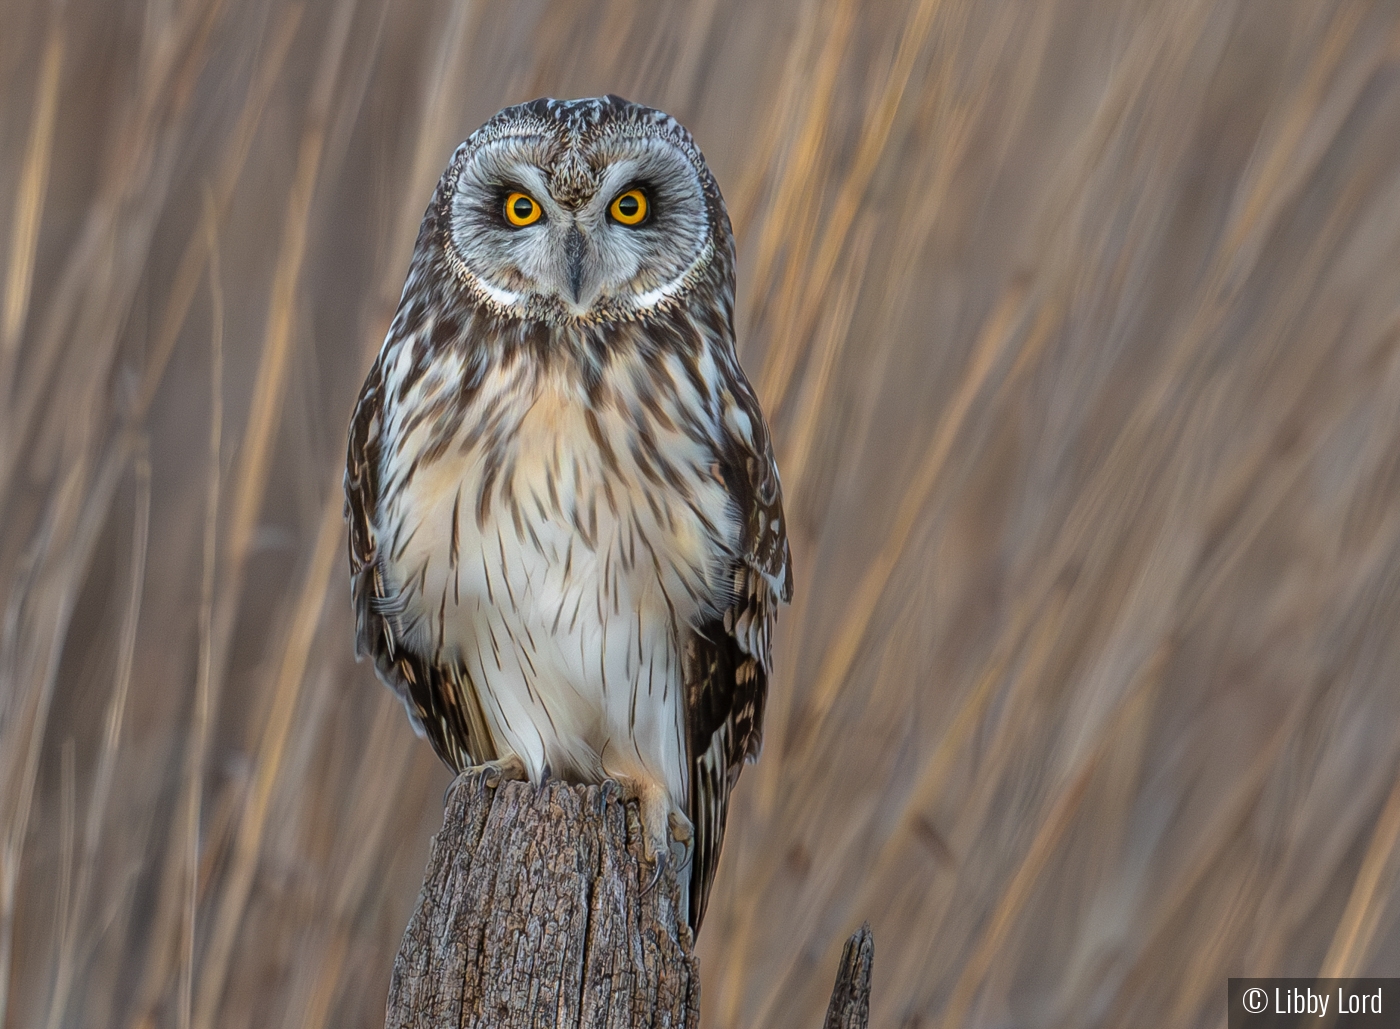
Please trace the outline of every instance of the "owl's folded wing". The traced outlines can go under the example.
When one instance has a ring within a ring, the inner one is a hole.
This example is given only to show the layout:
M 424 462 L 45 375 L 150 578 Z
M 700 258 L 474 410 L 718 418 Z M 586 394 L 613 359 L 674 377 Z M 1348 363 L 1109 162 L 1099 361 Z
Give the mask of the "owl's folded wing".
M 379 498 L 380 453 L 385 397 L 381 361 L 376 361 L 362 388 L 351 423 L 344 484 L 352 582 L 352 601 L 356 615 L 356 657 L 372 657 L 379 678 L 401 698 L 416 732 L 427 737 L 440 757 L 456 771 L 497 758 L 473 683 L 458 662 L 444 662 L 416 653 L 400 643 L 381 570 L 374 524 Z
M 771 640 L 777 605 L 791 599 L 792 575 L 779 478 L 767 430 L 757 400 L 740 374 L 732 382 L 733 392 L 724 398 L 733 416 L 727 417 L 719 469 L 741 518 L 740 548 L 730 568 L 733 595 L 718 616 L 695 627 L 686 652 L 687 722 L 691 759 L 688 813 L 695 831 L 690 893 L 690 925 L 698 932 L 720 855 L 730 794 L 746 760 L 756 760 L 761 746 L 763 713 L 771 664 Z

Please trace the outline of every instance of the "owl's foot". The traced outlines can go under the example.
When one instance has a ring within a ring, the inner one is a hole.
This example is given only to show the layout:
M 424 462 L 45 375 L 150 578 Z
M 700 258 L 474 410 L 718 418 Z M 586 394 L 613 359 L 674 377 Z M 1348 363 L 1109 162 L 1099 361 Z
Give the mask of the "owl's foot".
M 644 887 L 642 892 L 645 896 L 660 880 L 668 868 L 675 868 L 678 872 L 687 869 L 693 857 L 694 834 L 693 825 L 686 816 L 675 810 L 669 810 L 667 816 L 667 831 L 656 848 L 656 857 L 653 861 L 654 869 L 650 880 Z
M 679 845 L 681 852 L 681 857 L 677 866 L 680 870 L 688 867 L 693 857 L 694 845 L 694 826 L 688 817 L 676 810 L 671 810 L 668 817 L 671 841 Z
M 496 788 L 502 780 L 525 780 L 528 776 L 526 768 L 521 758 L 513 753 L 499 759 L 485 762 L 465 769 L 462 774 L 473 777 L 480 776 L 486 788 Z
M 643 894 L 649 892 L 660 880 L 672 860 L 670 849 L 672 834 L 670 797 L 664 783 L 648 778 L 618 775 L 612 777 L 621 792 L 622 800 L 637 800 L 643 833 L 643 857 L 646 864 L 652 866 L 652 873 L 644 887 Z

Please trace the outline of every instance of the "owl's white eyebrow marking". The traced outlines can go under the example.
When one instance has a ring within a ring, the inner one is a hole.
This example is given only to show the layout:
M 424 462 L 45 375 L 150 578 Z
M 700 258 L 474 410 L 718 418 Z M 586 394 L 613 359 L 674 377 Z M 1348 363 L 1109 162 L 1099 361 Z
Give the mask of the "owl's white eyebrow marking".
M 687 281 L 696 269 L 709 261 L 713 253 L 713 240 L 707 240 L 705 245 L 693 261 L 680 275 L 658 287 L 634 297 L 634 305 L 639 308 L 645 308 L 653 306 L 662 300 L 680 292 L 686 287 Z

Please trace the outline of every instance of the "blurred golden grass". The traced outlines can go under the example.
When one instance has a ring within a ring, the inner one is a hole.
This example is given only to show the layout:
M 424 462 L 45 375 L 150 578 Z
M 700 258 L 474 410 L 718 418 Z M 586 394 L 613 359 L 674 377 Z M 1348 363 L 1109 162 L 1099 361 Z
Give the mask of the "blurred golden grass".
M 787 490 L 799 593 L 783 620 L 764 759 L 743 778 L 701 947 L 707 1025 L 816 1026 L 842 938 L 864 918 L 876 928 L 875 1026 L 1221 1025 L 1227 975 L 1393 973 L 1400 969 L 1400 690 L 1400 132 L 1400 7 L 1388 2 L 973 0 L 642 3 L 149 0 L 145 3 L 11 3 L 0 48 L 0 224 L 0 1026 L 378 1026 L 393 954 L 414 899 L 447 777 L 367 668 L 353 665 L 338 483 L 347 413 L 396 303 L 421 210 L 455 143 L 506 102 L 612 91 L 671 110 L 692 128 L 727 191 L 740 244 L 740 350 L 772 416 Z

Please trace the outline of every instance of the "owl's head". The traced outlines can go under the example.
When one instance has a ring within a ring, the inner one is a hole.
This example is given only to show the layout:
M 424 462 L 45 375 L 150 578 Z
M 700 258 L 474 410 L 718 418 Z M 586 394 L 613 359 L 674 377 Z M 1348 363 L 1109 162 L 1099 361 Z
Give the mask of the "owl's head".
M 716 268 L 732 282 L 732 240 L 722 198 L 701 154 L 684 128 L 667 114 L 614 97 L 566 101 L 543 99 L 504 109 L 462 144 L 444 176 L 435 199 L 448 262 L 463 286 L 503 313 L 549 320 L 634 317 L 683 297 Z

